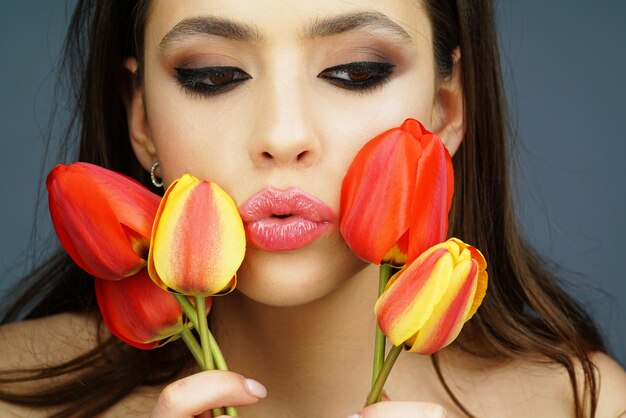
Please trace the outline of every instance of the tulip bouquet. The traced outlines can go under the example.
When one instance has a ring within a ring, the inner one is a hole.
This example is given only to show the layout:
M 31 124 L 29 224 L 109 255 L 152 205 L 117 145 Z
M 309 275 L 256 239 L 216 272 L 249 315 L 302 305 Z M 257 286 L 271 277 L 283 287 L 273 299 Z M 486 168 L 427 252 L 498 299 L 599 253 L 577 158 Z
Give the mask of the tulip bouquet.
M 75 163 L 69 166 L 59 165 L 52 170 L 47 179 L 50 212 L 55 229 L 62 245 L 77 265 L 94 276 L 97 301 L 104 321 L 111 333 L 126 343 L 141 349 L 152 349 L 178 338 L 182 339 L 203 370 L 214 369 L 227 370 L 226 363 L 207 325 L 207 316 L 213 295 L 229 293 L 236 284 L 235 274 L 245 254 L 245 235 L 242 221 L 234 201 L 215 183 L 199 180 L 187 174 L 172 183 L 162 199 L 135 181 L 118 173 L 87 163 Z M 235 408 L 227 407 L 226 414 L 237 417 Z M 223 415 L 220 409 L 212 411 L 214 416 Z M 192 327 L 196 329 L 200 342 L 192 331 Z
M 77 265 L 94 276 L 97 301 L 105 323 L 112 334 L 128 344 L 141 349 L 152 349 L 178 338 L 182 339 L 202 369 L 228 369 L 207 324 L 207 316 L 213 296 L 229 293 L 236 286 L 236 272 L 244 258 L 246 242 L 243 224 L 234 201 L 214 183 L 197 179 L 188 174 L 173 182 L 161 198 L 127 176 L 87 163 L 56 166 L 47 177 L 50 211 L 54 227 L 62 245 Z M 431 354 L 451 343 L 458 335 L 464 323 L 474 315 L 485 295 L 487 284 L 486 261 L 478 250 L 455 238 L 446 240 L 453 189 L 453 172 L 450 156 L 438 137 L 429 132 L 417 121 L 408 118 L 399 128 L 391 129 L 373 138 L 357 154 L 344 179 L 341 192 L 340 229 L 345 241 L 358 257 L 380 266 L 379 298 L 374 308 L 378 320 L 371 391 L 367 405 L 379 401 L 384 383 L 396 359 L 403 349 L 422 354 Z M 386 337 L 394 344 L 385 360 Z M 235 408 L 226 407 L 226 414 L 237 416 Z M 214 416 L 223 414 L 221 410 L 213 410 Z
M 379 298 L 374 308 L 378 323 L 376 337 L 371 391 L 366 405 L 380 401 L 383 386 L 394 363 L 403 349 L 422 354 L 431 354 L 448 345 L 457 337 L 464 323 L 472 317 L 484 298 L 487 286 L 486 262 L 480 251 L 455 238 L 445 241 L 448 231 L 448 217 L 453 195 L 453 171 L 450 155 L 439 138 L 428 131 L 415 119 L 407 119 L 400 127 L 391 129 L 375 137 L 364 146 L 355 157 L 343 181 L 341 194 L 340 229 L 347 244 L 357 256 L 380 267 Z M 386 336 L 394 345 L 385 359 Z

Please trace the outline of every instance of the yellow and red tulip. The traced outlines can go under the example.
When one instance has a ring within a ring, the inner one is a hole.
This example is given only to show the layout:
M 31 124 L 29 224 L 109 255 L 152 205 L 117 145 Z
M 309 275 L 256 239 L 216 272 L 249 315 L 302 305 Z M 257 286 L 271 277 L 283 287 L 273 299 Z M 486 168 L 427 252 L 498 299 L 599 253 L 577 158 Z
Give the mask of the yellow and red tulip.
M 159 203 L 160 197 L 152 193 L 138 182 L 123 175 L 89 163 L 78 162 L 70 165 L 57 165 L 49 174 L 46 182 L 49 199 L 49 208 L 53 224 L 61 243 L 66 251 L 81 268 L 94 276 L 109 280 L 117 280 L 133 275 L 146 266 L 152 223 Z
M 422 354 L 431 354 L 448 345 L 458 336 L 464 323 L 472 317 L 480 305 L 485 295 L 488 278 L 485 259 L 477 249 L 455 238 L 451 238 L 447 241 L 431 247 L 393 276 L 375 306 L 378 322 L 383 332 L 396 347 L 402 345 L 410 351 Z
M 181 308 L 171 293 L 165 291 L 151 281 L 146 269 L 142 269 L 140 272 L 123 280 L 113 281 L 95 278 L 95 288 L 98 304 L 105 323 L 112 334 L 129 345 L 142 349 L 150 349 L 158 347 L 178 337 L 184 326 Z
M 152 232 L 148 264 L 149 273 L 152 280 L 164 289 L 172 292 L 196 296 L 229 292 L 235 286 L 235 274 L 244 258 L 246 240 L 243 224 L 236 205 L 230 196 L 214 183 L 209 181 L 202 181 L 186 173 L 184 176 L 172 183 L 166 192 L 158 209 Z
M 453 192 L 453 172 L 450 155 L 439 138 L 425 129 L 419 122 L 408 118 L 400 127 L 391 129 L 375 137 L 361 149 L 350 166 L 342 184 L 340 218 L 340 230 L 347 244 L 358 257 L 375 264 L 401 265 L 412 260 L 428 248 L 446 239 L 448 225 L 448 218 Z

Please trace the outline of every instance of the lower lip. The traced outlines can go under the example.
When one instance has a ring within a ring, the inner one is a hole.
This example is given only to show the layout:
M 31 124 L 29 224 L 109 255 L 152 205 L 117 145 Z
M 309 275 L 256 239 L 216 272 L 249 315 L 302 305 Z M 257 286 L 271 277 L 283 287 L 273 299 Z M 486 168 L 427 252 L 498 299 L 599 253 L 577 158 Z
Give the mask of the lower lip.
M 281 251 L 290 251 L 302 248 L 308 245 L 332 228 L 332 222 L 316 222 L 297 216 L 290 216 L 285 218 L 281 218 L 269 217 L 246 223 L 245 228 L 248 241 L 258 248 L 263 250 L 276 252 Z

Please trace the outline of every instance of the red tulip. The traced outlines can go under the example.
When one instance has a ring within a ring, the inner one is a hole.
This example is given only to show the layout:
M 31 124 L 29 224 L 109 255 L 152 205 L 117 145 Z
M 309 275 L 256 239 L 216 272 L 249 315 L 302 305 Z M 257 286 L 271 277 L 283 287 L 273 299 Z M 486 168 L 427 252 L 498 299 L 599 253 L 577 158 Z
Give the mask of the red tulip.
M 357 256 L 372 263 L 400 265 L 415 258 L 428 248 L 446 239 L 448 224 L 448 213 L 451 205 L 453 190 L 453 171 L 450 155 L 439 138 L 425 129 L 419 122 L 408 118 L 399 128 L 394 128 L 377 136 L 366 144 L 355 157 L 344 179 L 342 186 L 340 215 L 341 219 L 340 230 L 347 244 Z
M 53 224 L 61 243 L 67 252 L 80 267 L 94 276 L 109 280 L 116 280 L 133 275 L 146 266 L 152 223 L 159 203 L 160 197 L 152 193 L 136 181 L 118 173 L 91 164 L 79 162 L 69 165 L 57 165 L 47 177 L 47 186 L 49 197 L 49 207 Z
M 95 287 L 98 304 L 105 323 L 112 334 L 128 344 L 141 349 L 150 349 L 158 347 L 176 338 L 184 326 L 182 312 L 179 304 L 171 294 L 163 290 L 152 282 L 147 273 L 147 269 L 142 269 L 140 272 L 123 280 L 113 281 L 95 278 Z
M 246 241 L 243 224 L 237 208 L 231 197 L 213 182 L 199 180 L 191 175 L 187 174 L 171 184 L 161 202 L 154 223 L 148 263 L 149 273 L 153 281 L 166 290 L 192 296 L 211 295 L 228 292 L 235 286 L 234 276 L 244 258 Z
M 451 238 L 447 241 L 430 248 L 392 277 L 383 293 L 376 304 L 375 310 L 380 328 L 396 347 L 403 344 L 410 351 L 422 354 L 430 354 L 450 344 L 459 334 L 464 323 L 472 317 L 480 305 L 486 293 L 488 277 L 486 270 L 486 261 L 478 250 L 455 238 Z

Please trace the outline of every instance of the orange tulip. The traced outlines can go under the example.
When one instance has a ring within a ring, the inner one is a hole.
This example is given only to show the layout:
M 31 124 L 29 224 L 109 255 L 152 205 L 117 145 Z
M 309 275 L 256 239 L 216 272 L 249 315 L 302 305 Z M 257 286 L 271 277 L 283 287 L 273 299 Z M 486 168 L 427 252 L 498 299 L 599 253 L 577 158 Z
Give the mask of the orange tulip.
M 153 281 L 166 290 L 187 295 L 211 295 L 231 291 L 235 284 L 235 274 L 244 258 L 246 239 L 242 220 L 235 204 L 231 197 L 213 182 L 199 180 L 191 175 L 187 174 L 171 184 L 166 192 L 158 209 L 153 228 L 148 263 L 149 274 Z
M 472 317 L 480 305 L 486 293 L 488 277 L 486 270 L 486 261 L 478 250 L 455 238 L 451 238 L 447 241 L 430 248 L 392 277 L 383 293 L 376 304 L 375 309 L 379 324 L 384 334 L 397 346 L 403 345 L 410 351 L 422 354 L 430 354 L 448 345 L 458 336 L 464 323 Z
M 109 280 L 116 280 L 133 275 L 145 267 L 148 252 L 152 223 L 159 203 L 160 197 L 152 193 L 136 181 L 118 173 L 87 163 L 79 162 L 69 165 L 57 165 L 49 174 L 46 182 L 49 199 L 49 208 L 53 224 L 61 243 L 67 252 L 80 267 L 92 275 Z
M 408 119 L 398 128 L 394 128 L 377 136 L 366 144 L 355 157 L 343 181 L 341 194 L 340 229 L 347 244 L 358 257 L 375 264 L 401 265 L 414 259 L 429 247 L 445 240 L 448 226 L 448 215 L 453 195 L 453 171 L 450 156 L 440 139 L 428 131 L 416 120 Z
M 140 349 L 150 349 L 158 347 L 176 338 L 183 328 L 183 318 L 181 307 L 172 295 L 154 284 L 150 279 L 145 268 L 138 273 L 123 280 L 113 281 L 95 278 L 95 288 L 97 300 L 104 321 L 111 333 L 126 343 Z

